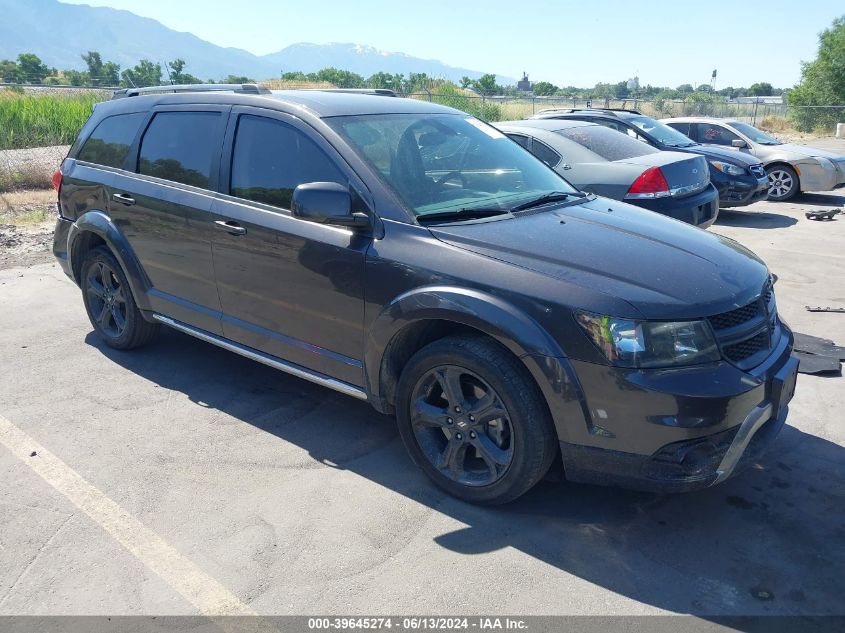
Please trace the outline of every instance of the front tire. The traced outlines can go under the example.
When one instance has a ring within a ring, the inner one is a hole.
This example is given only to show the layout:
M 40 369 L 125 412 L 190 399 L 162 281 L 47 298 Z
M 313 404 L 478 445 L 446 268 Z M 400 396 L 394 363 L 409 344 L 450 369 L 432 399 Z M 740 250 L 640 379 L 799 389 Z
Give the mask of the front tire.
M 768 199 L 772 201 L 784 201 L 790 199 L 798 193 L 800 184 L 797 172 L 792 167 L 785 165 L 779 164 L 770 166 L 766 169 L 769 180 L 769 195 Z
M 397 388 L 397 420 L 401 437 L 414 462 L 442 489 L 454 496 L 472 503 L 491 505 L 509 502 L 524 494 L 546 474 L 557 452 L 555 432 L 542 394 L 523 365 L 496 342 L 483 338 L 449 337 L 434 342 L 417 352 L 406 365 Z
M 158 330 L 157 326 L 145 320 L 137 307 L 126 277 L 121 267 L 111 252 L 104 246 L 99 246 L 88 252 L 82 266 L 81 283 L 84 304 L 90 321 L 96 332 L 107 345 L 116 349 L 127 350 L 142 346 L 151 340 Z

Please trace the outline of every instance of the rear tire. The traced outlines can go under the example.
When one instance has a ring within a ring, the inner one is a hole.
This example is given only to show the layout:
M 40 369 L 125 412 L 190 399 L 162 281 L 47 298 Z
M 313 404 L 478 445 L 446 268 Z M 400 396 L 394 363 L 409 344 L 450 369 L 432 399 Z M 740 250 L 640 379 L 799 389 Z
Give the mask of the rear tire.
M 543 478 L 555 458 L 558 448 L 552 421 L 541 392 L 524 366 L 505 349 L 495 342 L 486 338 L 450 337 L 433 342 L 417 352 L 406 365 L 397 388 L 396 416 L 401 437 L 414 462 L 441 488 L 453 496 L 472 503 L 490 505 L 506 503 L 522 495 Z
M 766 168 L 769 180 L 769 195 L 768 200 L 775 201 L 784 201 L 793 197 L 798 193 L 800 185 L 799 177 L 797 173 L 792 167 L 780 164 L 776 164 Z
M 99 246 L 88 252 L 82 266 L 81 283 L 84 304 L 90 321 L 96 332 L 107 345 L 116 349 L 127 350 L 142 346 L 150 341 L 158 331 L 158 326 L 145 320 L 135 302 L 127 279 L 120 265 L 106 246 Z

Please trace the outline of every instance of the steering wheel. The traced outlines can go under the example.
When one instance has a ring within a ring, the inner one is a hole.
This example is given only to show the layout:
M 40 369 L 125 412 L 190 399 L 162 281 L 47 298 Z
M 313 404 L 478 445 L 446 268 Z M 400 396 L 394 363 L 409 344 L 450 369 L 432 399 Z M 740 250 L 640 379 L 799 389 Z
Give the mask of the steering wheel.
M 461 182 L 463 188 L 466 188 L 467 183 L 466 178 L 463 173 L 457 170 L 452 171 L 448 172 L 439 178 L 435 180 L 435 185 L 441 186 L 453 177 L 457 177 Z

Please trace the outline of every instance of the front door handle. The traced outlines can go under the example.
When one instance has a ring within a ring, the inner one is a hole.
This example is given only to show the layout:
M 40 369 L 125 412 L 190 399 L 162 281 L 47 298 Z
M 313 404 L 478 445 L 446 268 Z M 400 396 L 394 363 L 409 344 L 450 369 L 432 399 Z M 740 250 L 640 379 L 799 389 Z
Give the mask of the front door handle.
M 246 234 L 247 230 L 243 227 L 232 221 L 217 220 L 214 223 L 216 227 L 229 233 L 229 234 L 238 236 Z
M 127 206 L 135 205 L 135 199 L 128 195 L 123 193 L 116 193 L 112 195 L 115 201 Z

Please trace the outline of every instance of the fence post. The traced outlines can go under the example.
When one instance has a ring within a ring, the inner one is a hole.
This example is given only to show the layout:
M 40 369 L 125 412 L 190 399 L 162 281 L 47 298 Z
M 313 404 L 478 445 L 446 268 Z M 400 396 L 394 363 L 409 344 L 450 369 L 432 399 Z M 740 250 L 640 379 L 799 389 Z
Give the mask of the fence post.
M 536 114 L 536 97 L 532 95 L 532 115 L 535 114 Z
M 755 99 L 754 108 L 752 116 L 752 121 L 751 125 L 754 126 L 756 125 L 756 120 L 757 112 L 759 101 L 759 97 L 758 95 Z

